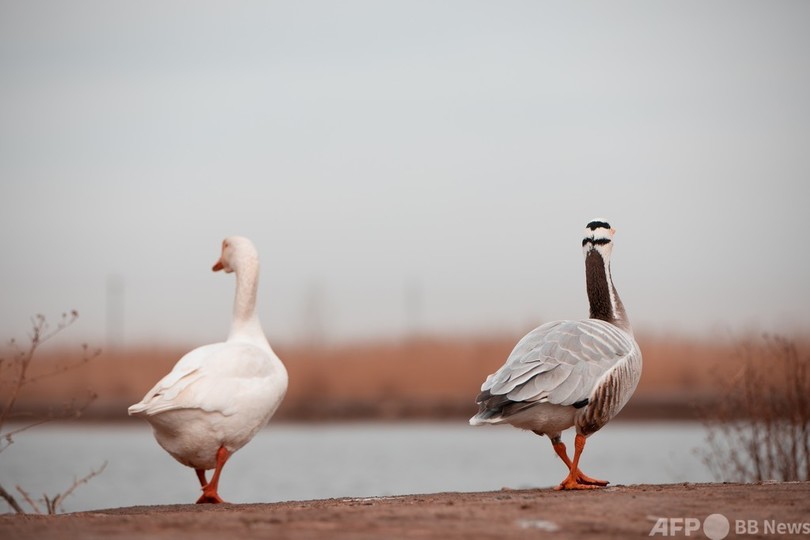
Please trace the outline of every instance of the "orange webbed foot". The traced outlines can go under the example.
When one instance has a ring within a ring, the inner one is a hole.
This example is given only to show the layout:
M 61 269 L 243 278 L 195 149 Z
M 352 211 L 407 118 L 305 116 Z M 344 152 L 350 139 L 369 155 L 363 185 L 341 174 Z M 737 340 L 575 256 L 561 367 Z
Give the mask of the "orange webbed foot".
M 224 503 L 225 501 L 220 498 L 217 493 L 205 493 L 205 491 L 196 502 L 196 504 L 215 504 Z
M 578 483 L 589 485 L 597 487 L 605 487 L 610 483 L 607 481 L 592 478 L 587 476 L 580 471 L 578 471 L 577 479 Z
M 582 483 L 575 479 L 568 476 L 564 481 L 553 489 L 558 490 L 579 490 L 598 489 L 604 486 L 601 485 Z

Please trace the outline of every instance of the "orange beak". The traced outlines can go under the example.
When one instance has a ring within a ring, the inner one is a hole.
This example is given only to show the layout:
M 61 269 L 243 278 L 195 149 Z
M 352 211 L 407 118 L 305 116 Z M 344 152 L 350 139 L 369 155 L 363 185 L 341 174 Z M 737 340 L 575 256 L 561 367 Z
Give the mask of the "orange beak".
M 217 271 L 223 270 L 224 267 L 221 260 L 222 259 L 218 260 L 212 268 L 212 271 L 216 272 Z

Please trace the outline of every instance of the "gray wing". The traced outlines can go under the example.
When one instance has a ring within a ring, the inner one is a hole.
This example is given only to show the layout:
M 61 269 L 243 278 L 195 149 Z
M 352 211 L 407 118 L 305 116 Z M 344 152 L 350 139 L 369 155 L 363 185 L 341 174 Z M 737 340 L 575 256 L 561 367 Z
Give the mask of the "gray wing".
M 577 321 L 556 321 L 539 327 L 528 334 L 517 344 L 504 365 L 495 373 L 489 376 L 482 386 L 482 396 L 501 396 L 512 402 L 546 402 L 562 405 L 584 404 L 591 394 L 599 379 L 616 364 L 633 352 L 634 343 L 631 337 L 613 325 L 600 320 L 589 319 Z

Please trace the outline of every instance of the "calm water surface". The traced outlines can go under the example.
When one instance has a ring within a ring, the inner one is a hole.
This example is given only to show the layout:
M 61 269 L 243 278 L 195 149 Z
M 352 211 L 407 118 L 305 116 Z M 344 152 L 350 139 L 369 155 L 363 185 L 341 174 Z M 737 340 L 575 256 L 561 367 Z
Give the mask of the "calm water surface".
M 232 503 L 265 502 L 340 497 L 363 497 L 448 491 L 480 491 L 510 488 L 546 487 L 559 483 L 567 472 L 546 438 L 505 426 L 473 428 L 461 423 L 272 424 L 228 461 L 220 481 L 220 495 Z M 0 455 L 0 481 L 7 489 L 19 484 L 32 494 L 56 494 L 107 460 L 107 468 L 101 475 L 77 489 L 64 505 L 66 512 L 137 505 L 195 502 L 200 490 L 194 472 L 176 462 L 157 445 L 147 424 L 100 425 L 72 427 L 43 426 L 18 435 L 15 443 Z M 699 424 L 683 423 L 649 424 L 614 422 L 590 438 L 580 466 L 586 474 L 618 484 L 712 481 L 695 450 L 704 443 L 704 430 Z M 570 452 L 573 448 L 573 430 L 563 436 Z M 9 509 L 0 501 L 0 513 Z

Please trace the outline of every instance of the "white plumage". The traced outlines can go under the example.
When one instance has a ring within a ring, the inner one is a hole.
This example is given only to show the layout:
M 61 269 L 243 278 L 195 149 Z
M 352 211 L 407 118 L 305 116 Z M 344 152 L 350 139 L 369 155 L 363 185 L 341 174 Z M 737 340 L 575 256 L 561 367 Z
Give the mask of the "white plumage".
M 261 328 L 255 308 L 259 267 L 257 252 L 250 240 L 240 237 L 230 237 L 223 241 L 222 256 L 213 269 L 236 273 L 237 286 L 231 330 L 226 341 L 200 347 L 184 355 L 169 373 L 147 392 L 142 401 L 129 407 L 129 414 L 142 417 L 152 425 L 157 442 L 179 462 L 196 470 L 204 493 L 198 502 L 221 502 L 216 492 L 219 473 L 227 458 L 251 440 L 258 430 L 268 422 L 280 404 L 286 392 L 288 379 L 285 368 L 270 346 Z M 204 471 L 217 468 L 211 483 L 205 481 Z

